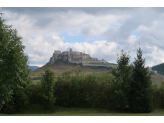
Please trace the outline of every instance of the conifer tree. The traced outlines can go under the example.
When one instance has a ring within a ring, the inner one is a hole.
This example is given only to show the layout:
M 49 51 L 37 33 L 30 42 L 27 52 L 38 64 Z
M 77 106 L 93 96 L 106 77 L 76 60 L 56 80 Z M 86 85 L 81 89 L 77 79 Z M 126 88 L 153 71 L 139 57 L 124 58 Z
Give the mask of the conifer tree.
M 142 113 L 147 112 L 147 113 L 152 111 L 153 107 L 151 91 L 151 86 L 152 82 L 151 80 L 151 76 L 152 75 L 148 74 L 147 68 L 144 68 L 145 63 L 145 59 L 142 59 L 142 52 L 140 46 L 139 49 L 137 51 L 137 57 L 133 63 L 133 69 L 132 80 L 130 86 L 130 104 L 130 111 L 136 113 Z
M 129 98 L 128 100 L 129 94 L 129 90 L 131 79 L 132 68 L 130 64 L 130 66 L 127 65 L 129 65 L 130 57 L 126 52 L 123 51 L 125 50 L 121 50 L 120 57 L 118 55 L 118 59 L 117 61 L 118 65 L 116 70 L 113 69 L 112 72 L 113 76 L 114 74 L 113 84 L 112 82 L 112 87 L 114 91 L 114 94 L 112 98 L 111 99 L 113 103 L 112 107 L 116 109 L 118 109 L 123 110 L 128 108 L 129 103 L 128 102 Z

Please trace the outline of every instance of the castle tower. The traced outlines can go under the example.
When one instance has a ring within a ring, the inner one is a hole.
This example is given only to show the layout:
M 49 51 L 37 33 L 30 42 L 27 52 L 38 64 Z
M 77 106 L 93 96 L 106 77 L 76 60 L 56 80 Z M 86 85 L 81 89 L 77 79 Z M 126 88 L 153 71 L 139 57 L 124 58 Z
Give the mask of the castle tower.
M 68 61 L 72 61 L 71 60 L 72 48 L 70 48 L 70 52 L 68 52 Z
M 72 52 L 72 48 L 70 48 L 70 55 Z

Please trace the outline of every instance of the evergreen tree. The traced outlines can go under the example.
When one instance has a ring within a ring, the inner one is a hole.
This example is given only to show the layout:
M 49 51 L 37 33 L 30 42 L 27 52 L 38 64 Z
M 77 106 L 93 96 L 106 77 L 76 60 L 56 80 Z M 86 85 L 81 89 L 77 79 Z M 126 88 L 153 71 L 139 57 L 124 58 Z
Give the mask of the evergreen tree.
M 130 111 L 133 112 L 138 113 L 151 112 L 153 108 L 152 98 L 151 91 L 151 86 L 152 82 L 151 80 L 151 76 L 152 75 L 148 74 L 147 68 L 144 68 L 145 63 L 145 59 L 142 59 L 142 52 L 140 46 L 139 49 L 137 51 L 137 57 L 133 63 L 134 69 L 133 67 L 132 81 L 130 85 L 130 103 Z
M 30 80 L 29 76 L 30 70 L 27 69 L 28 59 L 28 57 L 24 55 L 24 50 L 25 46 L 22 45 L 22 40 L 21 42 L 22 37 L 18 36 L 17 31 L 16 29 L 11 29 L 11 26 L 9 26 L 5 24 L 4 23 L 5 20 L 2 20 L 0 16 L 0 111 L 1 109 L 3 104 L 4 104 L 10 100 L 11 100 L 11 96 L 13 95 L 13 89 L 18 86 L 20 86 L 20 88 L 25 88 L 26 84 L 27 84 L 31 81 Z
M 129 103 L 128 102 L 129 98 L 128 100 L 129 94 L 129 89 L 131 80 L 132 66 L 127 66 L 129 65 L 130 57 L 126 52 L 123 51 L 125 50 L 121 50 L 120 57 L 118 55 L 118 59 L 117 61 L 118 65 L 116 70 L 114 69 L 113 68 L 112 73 L 114 76 L 114 80 L 113 78 L 112 86 L 114 93 L 113 97 L 111 99 L 113 103 L 112 107 L 116 109 L 118 109 L 123 110 L 128 108 Z

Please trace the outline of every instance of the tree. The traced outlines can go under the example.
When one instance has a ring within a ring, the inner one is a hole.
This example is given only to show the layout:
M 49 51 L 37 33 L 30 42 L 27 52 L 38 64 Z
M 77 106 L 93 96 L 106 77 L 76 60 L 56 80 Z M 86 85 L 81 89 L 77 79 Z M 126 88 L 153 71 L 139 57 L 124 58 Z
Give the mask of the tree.
M 31 70 L 27 69 L 28 61 L 28 56 L 25 56 L 24 52 L 25 46 L 22 45 L 22 40 L 21 42 L 22 37 L 18 36 L 17 31 L 16 29 L 11 29 L 11 26 L 9 26 L 5 24 L 4 23 L 5 20 L 2 20 L 0 16 L 0 109 L 3 107 L 1 106 L 10 100 L 11 100 L 13 93 L 14 86 L 15 87 L 20 86 L 21 88 L 25 88 L 25 87 L 29 82 L 30 84 L 30 79 L 29 77 L 30 71 Z
M 55 73 L 51 70 L 49 68 L 44 71 L 46 72 L 42 74 L 41 77 L 42 92 L 42 96 L 44 99 L 43 103 L 47 106 L 46 107 L 54 106 L 52 105 L 55 103 L 55 99 L 53 95 L 54 92 L 53 87 L 55 83 L 54 78 L 55 80 Z
M 130 60 L 130 56 L 125 52 L 123 51 L 125 50 L 121 50 L 120 56 L 120 58 L 118 54 L 118 59 L 117 61 L 118 65 L 116 70 L 114 69 L 113 68 L 112 73 L 114 76 L 114 80 L 113 78 L 112 86 L 114 93 L 113 97 L 112 98 L 113 106 L 111 107 L 115 107 L 114 108 L 123 110 L 128 108 L 129 102 L 128 104 L 129 100 L 129 91 L 131 79 L 132 67 L 133 66 L 128 66 Z
M 142 59 L 142 52 L 140 46 L 139 49 L 137 51 L 137 57 L 133 63 L 134 69 L 133 67 L 132 81 L 130 85 L 130 111 L 133 112 L 139 112 L 137 113 L 146 112 L 151 112 L 153 108 L 152 96 L 151 91 L 152 93 L 151 86 L 152 82 L 151 80 L 151 76 L 152 75 L 148 74 L 147 68 L 144 68 L 145 63 L 145 59 Z

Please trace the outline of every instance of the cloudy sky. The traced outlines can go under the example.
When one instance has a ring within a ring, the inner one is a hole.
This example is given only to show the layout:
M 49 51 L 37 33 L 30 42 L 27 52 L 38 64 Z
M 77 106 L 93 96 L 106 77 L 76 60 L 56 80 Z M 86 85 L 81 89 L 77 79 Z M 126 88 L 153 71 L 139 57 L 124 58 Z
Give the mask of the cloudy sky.
M 110 63 L 117 63 L 117 55 L 122 49 L 128 52 L 131 57 L 130 63 L 134 62 L 134 57 L 136 57 L 136 52 L 140 42 L 142 49 L 143 53 L 143 57 L 146 58 L 146 66 L 153 66 L 164 62 L 164 8 L 138 7 L 137 8 L 133 7 L 130 8 L 126 7 L 101 7 L 97 8 L 89 7 L 90 8 L 85 7 L 79 8 L 81 7 L 63 7 L 65 8 L 57 7 L 46 7 L 42 8 L 40 7 L 28 8 L 24 7 L 20 8 L 16 7 L 1 7 L 0 12 L 5 13 L 1 17 L 6 20 L 5 24 L 9 25 L 13 25 L 12 28 L 17 30 L 19 35 L 23 38 L 22 41 L 25 46 L 25 52 L 29 57 L 29 64 L 32 65 L 41 66 L 47 63 L 55 50 L 68 51 L 71 47 L 75 51 L 83 52 L 88 54 L 92 57 L 100 59 L 98 60 L 104 59 Z

